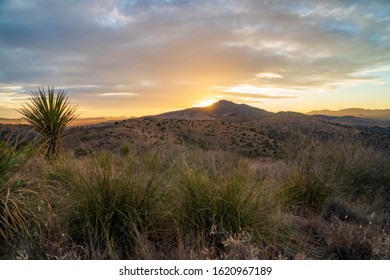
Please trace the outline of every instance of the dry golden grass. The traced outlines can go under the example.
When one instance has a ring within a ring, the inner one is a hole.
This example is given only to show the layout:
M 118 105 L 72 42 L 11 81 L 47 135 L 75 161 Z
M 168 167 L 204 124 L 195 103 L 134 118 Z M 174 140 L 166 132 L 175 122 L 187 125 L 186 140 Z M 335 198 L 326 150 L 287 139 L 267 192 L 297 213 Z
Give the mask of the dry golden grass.
M 20 203 L 16 210 L 25 211 L 26 217 L 14 231 L 14 241 L 2 244 L 1 258 L 12 259 L 388 259 L 390 249 L 389 234 L 390 162 L 389 156 L 357 142 L 321 140 L 316 137 L 296 142 L 294 146 L 283 145 L 285 156 L 248 157 L 239 149 L 229 151 L 215 150 L 226 144 L 226 149 L 231 148 L 226 139 L 240 132 L 240 137 L 248 137 L 248 141 L 262 130 L 239 124 L 200 122 L 151 120 L 130 120 L 114 125 L 111 130 L 73 128 L 71 135 L 89 137 L 91 146 L 78 146 L 78 138 L 68 145 L 67 153 L 51 162 L 37 156 L 25 166 L 18 164 L 10 182 L 23 182 L 23 195 L 12 193 Z M 186 143 L 175 143 L 185 127 L 190 130 Z M 199 144 L 193 145 L 187 141 L 200 138 L 208 149 L 201 149 Z M 114 141 L 104 149 L 105 145 L 95 149 L 95 141 L 107 141 Z M 282 136 L 278 134 L 272 137 L 281 141 Z M 154 133 L 158 136 L 170 141 L 155 138 Z M 34 191 L 33 195 L 27 195 L 27 191 Z M 260 142 L 267 138 L 260 137 Z

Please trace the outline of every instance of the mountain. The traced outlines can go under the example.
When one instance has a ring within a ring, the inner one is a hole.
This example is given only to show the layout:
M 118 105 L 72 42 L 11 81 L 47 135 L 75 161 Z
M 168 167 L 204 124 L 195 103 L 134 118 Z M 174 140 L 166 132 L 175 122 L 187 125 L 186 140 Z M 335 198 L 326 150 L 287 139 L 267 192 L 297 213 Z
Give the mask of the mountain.
M 312 111 L 306 114 L 309 115 L 321 115 L 332 116 L 337 117 L 350 116 L 369 119 L 375 119 L 390 120 L 390 109 L 377 110 L 373 110 L 357 108 L 347 108 L 349 109 L 344 109 L 336 111 L 330 110 L 326 110 Z
M 273 113 L 257 108 L 244 104 L 237 104 L 230 101 L 225 100 L 221 100 L 207 107 L 197 107 L 176 111 L 165 113 L 158 115 L 154 116 L 155 118 L 168 119 L 175 119 L 198 120 L 209 120 L 222 119 L 236 117 L 260 117 L 269 116 L 273 115 Z
M 22 119 L 14 119 L 4 118 L 0 118 L 0 124 L 11 124 L 15 125 L 18 124 L 25 124 L 26 122 Z
M 352 116 L 346 115 L 348 116 L 343 116 L 337 117 L 339 116 L 319 115 L 311 115 L 313 116 L 328 121 L 346 125 L 361 126 L 373 126 L 386 127 L 390 127 L 390 120 L 386 119 L 375 119 L 363 118 Z

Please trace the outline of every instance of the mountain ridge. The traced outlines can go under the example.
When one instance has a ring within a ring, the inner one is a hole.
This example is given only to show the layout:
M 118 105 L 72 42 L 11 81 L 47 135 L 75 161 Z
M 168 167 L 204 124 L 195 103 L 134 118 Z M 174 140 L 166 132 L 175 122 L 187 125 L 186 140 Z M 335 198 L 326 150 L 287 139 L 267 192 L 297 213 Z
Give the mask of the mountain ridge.
M 69 126 L 76 126 L 91 125 L 107 123 L 115 121 L 120 121 L 125 119 L 129 119 L 130 118 L 122 116 L 120 117 L 114 117 L 108 116 L 110 117 L 95 117 L 77 118 L 70 123 Z M 1 118 L 0 116 L 0 124 L 9 124 L 13 125 L 20 124 L 27 124 L 27 122 L 22 118 Z M 133 119 L 135 117 L 129 117 Z
M 337 117 L 342 117 L 349 116 L 370 119 L 375 119 L 390 120 L 390 109 L 373 109 L 353 108 L 345 108 L 347 109 L 335 110 L 314 110 L 307 113 L 305 114 L 310 115 L 321 115 Z

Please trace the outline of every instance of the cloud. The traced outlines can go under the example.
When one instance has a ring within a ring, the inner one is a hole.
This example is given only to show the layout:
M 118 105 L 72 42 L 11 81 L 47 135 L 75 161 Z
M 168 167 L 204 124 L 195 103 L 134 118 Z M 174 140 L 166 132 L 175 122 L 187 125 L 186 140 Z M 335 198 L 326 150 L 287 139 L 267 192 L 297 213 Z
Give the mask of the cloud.
M 123 92 L 109 92 L 107 93 L 100 93 L 97 95 L 104 96 L 112 96 L 110 97 L 115 96 L 131 96 L 135 95 L 135 93 Z
M 212 87 L 213 89 L 224 93 L 217 95 L 218 98 L 223 99 L 238 99 L 242 100 L 251 101 L 267 99 L 281 99 L 296 98 L 297 91 L 293 90 L 273 88 L 257 87 L 250 85 L 243 84 L 241 85 L 233 86 L 229 87 L 217 86 Z
M 262 72 L 264 73 L 260 73 L 256 74 L 256 77 L 259 78 L 265 78 L 270 79 L 281 78 L 284 76 L 274 73 L 270 72 L 272 73 Z
M 298 90 L 329 89 L 363 83 L 375 83 L 383 74 L 376 72 L 377 76 L 355 75 L 371 69 L 381 69 L 390 65 L 390 7 L 386 1 L 363 0 L 359 1 L 259 0 L 239 0 L 194 1 L 176 0 L 168 1 L 146 0 L 141 1 L 109 0 L 61 0 L 57 1 L 41 0 L 4 0 L 0 9 L 0 62 L 0 84 L 20 87 L 24 90 L 33 89 L 42 84 L 56 85 L 68 88 L 73 98 L 82 103 L 96 102 L 96 106 L 101 106 L 102 101 L 96 100 L 91 101 L 91 96 L 103 98 L 109 96 L 131 99 L 135 106 L 146 103 L 175 102 L 191 95 L 206 92 L 214 85 L 220 85 L 226 88 L 246 84 L 256 88 L 272 88 Z

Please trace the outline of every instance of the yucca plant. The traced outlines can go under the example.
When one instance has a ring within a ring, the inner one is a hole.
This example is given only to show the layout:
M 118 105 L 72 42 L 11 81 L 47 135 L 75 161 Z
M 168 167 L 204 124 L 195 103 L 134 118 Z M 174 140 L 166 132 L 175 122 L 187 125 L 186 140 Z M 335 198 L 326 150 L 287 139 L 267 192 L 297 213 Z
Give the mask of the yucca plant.
M 21 113 L 28 123 L 32 125 L 36 131 L 40 134 L 46 157 L 51 158 L 56 157 L 59 153 L 61 149 L 61 142 L 60 137 L 66 126 L 77 117 L 76 111 L 77 107 L 71 105 L 68 99 L 66 90 L 60 89 L 55 94 L 55 89 L 52 87 L 48 87 L 46 92 L 44 87 L 38 87 L 37 91 L 33 91 L 30 101 L 32 103 L 27 103 L 18 111 Z

